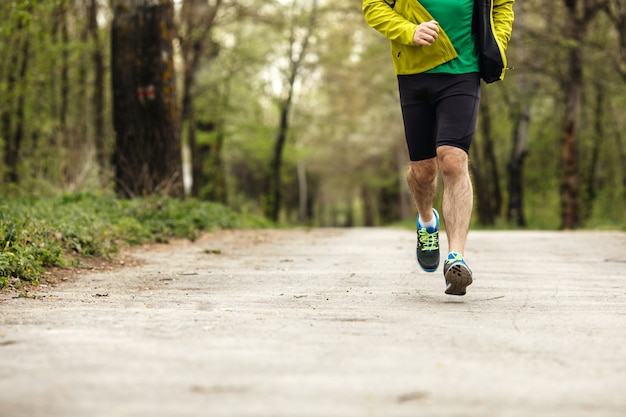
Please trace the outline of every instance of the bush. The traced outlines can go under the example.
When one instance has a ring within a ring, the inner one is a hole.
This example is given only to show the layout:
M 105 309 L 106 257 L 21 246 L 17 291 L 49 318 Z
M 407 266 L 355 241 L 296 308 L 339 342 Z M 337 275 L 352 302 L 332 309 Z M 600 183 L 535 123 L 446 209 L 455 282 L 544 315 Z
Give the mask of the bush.
M 119 251 L 120 245 L 138 245 L 150 242 L 165 242 L 174 237 L 195 240 L 203 232 L 219 229 L 263 227 L 269 225 L 265 220 L 248 216 L 242 217 L 221 205 L 192 199 L 181 200 L 164 198 L 149 198 L 129 200 L 120 200 L 110 197 L 102 197 L 86 193 L 64 195 L 58 198 L 42 199 L 25 198 L 6 200 L 0 206 L 0 288 L 7 287 L 10 277 L 35 284 L 48 267 L 67 267 L 71 256 L 80 258 L 96 256 L 109 257 Z

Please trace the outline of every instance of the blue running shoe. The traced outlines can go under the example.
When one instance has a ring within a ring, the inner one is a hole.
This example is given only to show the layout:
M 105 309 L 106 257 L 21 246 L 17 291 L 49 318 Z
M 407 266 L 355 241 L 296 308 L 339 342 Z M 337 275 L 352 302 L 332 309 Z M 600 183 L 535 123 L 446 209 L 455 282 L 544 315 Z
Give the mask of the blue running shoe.
M 461 296 L 465 295 L 467 286 L 471 285 L 473 281 L 472 272 L 465 262 L 465 261 L 462 255 L 456 252 L 451 252 L 448 256 L 444 263 L 444 275 L 446 283 L 446 288 L 445 293 L 451 295 L 456 295 Z
M 440 261 L 439 238 L 439 216 L 437 211 L 433 208 L 433 213 L 436 220 L 436 227 L 423 228 L 419 223 L 419 214 L 416 220 L 417 232 L 417 244 L 416 253 L 418 263 L 423 270 L 427 272 L 435 272 L 438 268 Z

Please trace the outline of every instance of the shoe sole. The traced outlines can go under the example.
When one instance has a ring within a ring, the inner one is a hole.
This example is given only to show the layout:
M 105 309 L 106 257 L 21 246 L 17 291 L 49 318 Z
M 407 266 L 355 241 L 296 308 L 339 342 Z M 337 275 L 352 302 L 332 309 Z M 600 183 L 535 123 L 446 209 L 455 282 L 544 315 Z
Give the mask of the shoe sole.
M 445 275 L 445 279 L 447 283 L 447 287 L 445 293 L 449 295 L 453 295 L 462 296 L 466 294 L 466 288 L 472 284 L 473 280 L 472 275 L 468 268 L 465 267 L 461 264 L 456 264 L 449 268 Z
M 426 273 L 431 273 L 436 272 L 439 266 L 438 265 L 436 266 L 426 267 L 420 264 L 419 265 L 423 271 L 428 272 Z
M 429 273 L 436 272 L 440 265 L 440 260 L 439 250 L 437 250 L 436 253 L 436 257 L 433 258 L 435 259 L 430 259 L 430 261 L 435 263 L 428 264 L 427 262 L 426 262 L 420 259 L 419 252 L 417 252 L 417 257 L 416 257 L 418 265 L 426 272 Z

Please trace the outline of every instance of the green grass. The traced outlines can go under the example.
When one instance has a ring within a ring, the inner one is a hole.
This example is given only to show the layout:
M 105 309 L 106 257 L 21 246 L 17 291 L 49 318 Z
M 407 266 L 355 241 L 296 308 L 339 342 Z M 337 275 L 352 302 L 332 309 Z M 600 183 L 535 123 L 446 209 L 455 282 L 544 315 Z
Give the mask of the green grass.
M 36 284 L 48 267 L 72 267 L 83 258 L 98 256 L 110 258 L 125 245 L 139 245 L 152 242 L 167 242 L 172 238 L 196 239 L 204 232 L 221 229 L 268 227 L 270 222 L 257 217 L 239 215 L 219 204 L 189 199 L 182 200 L 153 198 L 124 200 L 81 193 L 52 198 L 0 198 L 0 288 L 5 288 L 9 283 L 9 278 L 13 278 L 12 282 Z

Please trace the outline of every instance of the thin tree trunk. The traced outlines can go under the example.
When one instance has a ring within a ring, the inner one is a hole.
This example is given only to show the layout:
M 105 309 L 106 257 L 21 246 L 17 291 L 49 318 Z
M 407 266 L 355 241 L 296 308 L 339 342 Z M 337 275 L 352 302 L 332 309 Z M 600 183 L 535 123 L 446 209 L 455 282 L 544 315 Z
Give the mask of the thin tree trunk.
M 566 0 L 568 15 L 568 25 L 567 32 L 573 42 L 567 53 L 567 70 L 563 84 L 566 108 L 563 128 L 562 145 L 562 154 L 563 174 L 561 186 L 561 229 L 576 229 L 580 224 L 580 188 L 578 150 L 578 131 L 581 107 L 583 84 L 583 44 L 586 27 L 584 22 L 578 20 L 576 1 Z
M 368 185 L 363 185 L 361 188 L 361 198 L 363 206 L 363 222 L 365 227 L 371 227 L 375 226 L 376 221 L 375 210 L 375 201 L 372 190 L 372 187 Z
M 69 41 L 69 33 L 68 22 L 69 4 L 68 0 L 63 0 L 57 10 L 57 16 L 60 34 L 60 88 L 59 101 L 60 99 L 58 126 L 57 133 L 61 147 L 61 151 L 64 156 L 61 160 L 59 165 L 63 185 L 71 184 L 74 180 L 76 167 L 73 153 L 76 137 L 72 134 L 71 129 L 68 123 L 70 87 L 69 72 Z
M 495 224 L 496 219 L 502 208 L 502 193 L 499 181 L 499 177 L 496 159 L 494 149 L 494 141 L 492 137 L 492 129 L 490 103 L 486 91 L 482 90 L 480 118 L 480 128 L 482 132 L 482 142 L 473 148 L 471 167 L 474 178 L 477 200 L 477 211 L 479 222 L 484 225 L 491 225 Z
M 187 144 L 189 147 L 191 155 L 191 164 L 192 180 L 191 195 L 194 197 L 199 197 L 203 186 L 202 175 L 203 161 L 196 137 L 196 126 L 194 102 L 192 94 L 192 90 L 195 84 L 195 75 L 197 71 L 202 43 L 194 40 L 189 40 L 183 46 L 184 51 L 183 56 L 184 63 L 182 109 L 181 124 L 186 127 L 187 133 Z M 186 0 L 183 7 L 190 3 Z M 188 43 L 193 44 L 188 47 Z
M 17 77 L 11 75 L 9 79 L 13 81 L 13 85 L 16 90 L 17 99 L 15 109 L 15 123 L 14 130 L 10 131 L 12 126 L 11 117 L 8 113 L 5 122 L 5 127 L 8 133 L 5 154 L 5 160 L 7 169 L 6 174 L 7 181 L 12 184 L 18 184 L 20 179 L 18 170 L 20 157 L 20 152 L 24 138 L 25 108 L 25 93 L 26 89 L 24 85 L 26 81 L 26 73 L 28 69 L 30 45 L 30 40 L 25 37 L 21 48 L 16 56 L 18 57 L 19 67 Z
M 67 0 L 63 0 L 58 10 L 58 17 L 60 26 L 61 38 L 61 66 L 60 70 L 61 72 L 60 79 L 61 83 L 60 100 L 60 108 L 59 121 L 62 135 L 65 136 L 65 132 L 67 125 L 70 86 L 69 77 L 69 34 L 67 18 L 68 10 L 68 4 Z
M 584 45 L 589 25 L 599 11 L 606 7 L 606 2 L 601 0 L 564 0 L 567 13 L 566 19 L 567 23 L 566 32 L 570 42 L 568 42 L 567 61 L 568 65 L 562 86 L 565 98 L 565 112 L 563 128 L 562 149 L 563 176 L 561 186 L 561 229 L 577 229 L 581 224 L 582 217 L 580 211 L 580 191 L 579 144 L 579 122 L 581 114 L 584 79 L 583 73 L 584 61 Z
M 17 175 L 16 168 L 18 160 L 17 150 L 14 143 L 13 136 L 13 125 L 12 106 L 13 100 L 11 99 L 12 93 L 11 88 L 15 88 L 16 84 L 15 70 L 14 68 L 16 60 L 18 56 L 18 48 L 13 48 L 9 59 L 6 65 L 7 78 L 6 82 L 10 93 L 5 106 L 0 106 L 0 113 L 1 126 L 0 135 L 5 138 L 4 153 L 4 161 L 6 169 L 4 180 L 9 183 L 17 183 Z
M 182 48 L 183 70 L 182 103 L 181 125 L 186 127 L 187 135 L 186 139 L 191 155 L 191 166 L 192 180 L 191 194 L 195 197 L 201 197 L 201 191 L 206 184 L 204 170 L 204 161 L 201 155 L 203 151 L 197 143 L 194 101 L 194 92 L 196 81 L 196 75 L 199 68 L 201 58 L 208 56 L 213 57 L 217 56 L 217 49 L 211 39 L 210 34 L 223 0 L 216 0 L 214 5 L 210 6 L 206 0 L 183 0 L 181 8 L 181 20 L 182 32 L 179 36 Z M 211 50 L 207 51 L 210 45 Z
M 521 98 L 513 108 L 513 114 L 512 119 L 514 124 L 512 133 L 513 144 L 507 166 L 508 176 L 508 190 L 507 221 L 524 228 L 527 224 L 524 209 L 524 164 L 528 153 L 529 131 L 531 116 L 531 100 L 529 95 L 523 92 L 535 90 L 525 71 L 517 76 L 517 90 L 523 93 Z M 528 58 L 526 46 L 523 37 L 513 38 L 517 48 L 517 57 L 522 63 Z M 516 12 L 516 23 L 523 27 L 526 15 L 523 2 Z
M 618 120 L 621 119 L 623 111 L 615 109 L 609 101 L 609 105 L 611 106 L 611 113 L 613 122 L 612 125 L 616 127 L 613 131 L 613 138 L 614 138 L 619 161 L 626 161 L 626 142 L 622 133 L 622 131 L 619 127 Z M 622 163 L 621 170 L 622 177 L 621 180 L 621 184 L 625 192 L 621 193 L 623 194 L 624 207 L 626 207 L 626 168 Z
M 618 34 L 619 50 L 618 60 L 616 64 L 618 72 L 626 83 L 626 3 L 622 0 L 609 0 L 606 5 L 606 11 L 613 22 Z M 616 128 L 614 136 L 616 143 L 620 161 L 626 161 L 626 147 L 620 130 Z M 622 168 L 622 187 L 626 190 L 626 169 Z M 626 191 L 623 195 L 623 201 L 626 202 Z M 614 110 L 612 113 L 615 114 Z
M 24 91 L 20 91 L 17 101 L 15 132 L 13 142 L 15 159 L 10 168 L 10 178 L 11 182 L 17 184 L 19 180 L 18 167 L 19 155 L 24 137 L 25 125 L 25 95 Z M 28 68 L 30 44 L 30 40 L 27 38 L 24 43 L 22 49 L 22 60 L 19 73 L 19 81 L 20 85 L 24 85 Z
M 525 100 L 519 104 L 518 113 L 516 117 L 513 136 L 514 142 L 508 165 L 508 188 L 509 200 L 507 208 L 507 220 L 514 223 L 519 226 L 523 227 L 527 225 L 524 209 L 524 188 L 523 184 L 524 174 L 524 164 L 527 154 L 528 134 L 530 122 L 530 104 Z M 523 84 L 522 80 L 519 85 Z
M 268 202 L 266 205 L 265 213 L 268 218 L 274 221 L 278 220 L 283 197 L 282 184 L 282 177 L 283 153 L 286 142 L 289 125 L 289 117 L 292 105 L 295 82 L 302 63 L 308 51 L 308 46 L 312 36 L 315 23 L 317 16 L 317 0 L 313 0 L 313 2 L 306 31 L 301 45 L 296 45 L 295 35 L 296 29 L 294 26 L 291 33 L 288 58 L 290 63 L 289 71 L 287 79 L 287 93 L 284 100 L 280 104 L 279 109 L 280 115 L 280 119 L 273 152 L 268 183 Z
M 594 125 L 595 129 L 592 142 L 592 149 L 586 176 L 585 181 L 585 193 L 583 201 L 583 219 L 588 220 L 592 214 L 593 205 L 597 195 L 596 179 L 598 168 L 598 163 L 603 142 L 605 138 L 604 119 L 604 111 L 605 97 L 604 86 L 601 80 L 596 80 L 595 84 L 596 94 L 596 99 L 594 117 Z
M 206 132 L 212 132 L 215 136 L 215 140 L 210 143 L 197 144 L 193 157 L 198 159 L 197 164 L 191 167 L 198 170 L 195 174 L 194 186 L 199 187 L 195 196 L 222 203 L 226 203 L 227 197 L 224 170 L 222 159 L 222 155 L 225 136 L 224 127 L 226 123 L 222 120 L 215 123 L 198 123 L 195 130 L 189 134 L 194 135 L 196 129 Z
M 283 151 L 285 146 L 289 124 L 288 120 L 291 107 L 291 99 L 292 93 L 290 88 L 289 98 L 285 101 L 280 109 L 280 119 L 277 136 L 275 141 L 272 160 L 270 170 L 270 186 L 268 192 L 269 203 L 267 215 L 271 220 L 276 221 L 278 220 L 283 197 L 282 183 L 281 179 L 282 173 Z
M 298 221 L 303 222 L 309 221 L 307 208 L 308 204 L 308 188 L 306 170 L 306 165 L 304 160 L 299 160 L 297 165 L 298 183 L 299 207 L 298 216 Z
M 569 69 L 567 78 L 565 122 L 563 128 L 562 150 L 563 176 L 561 187 L 562 229 L 576 229 L 580 224 L 579 192 L 580 188 L 578 153 L 578 125 L 581 111 L 582 89 L 582 50 L 578 47 L 569 50 Z
M 202 175 L 203 169 L 203 162 L 204 158 L 203 151 L 197 143 L 196 134 L 198 129 L 196 125 L 195 114 L 195 110 L 192 104 L 182 105 L 187 108 L 183 112 L 183 119 L 187 123 L 182 125 L 186 127 L 187 133 L 187 146 L 189 147 L 191 163 L 191 196 L 196 197 L 200 197 L 203 186 Z M 211 123 L 211 131 L 215 128 Z M 182 103 L 186 103 L 184 99 Z
M 29 35 L 27 32 L 28 27 L 20 21 L 17 26 L 17 31 L 16 38 L 22 41 L 14 48 L 11 61 L 8 65 L 8 86 L 13 90 L 11 95 L 16 98 L 15 107 L 11 106 L 12 101 L 3 112 L 2 117 L 2 133 L 5 139 L 4 159 L 6 168 L 5 175 L 5 181 L 9 183 L 16 184 L 20 181 L 18 170 L 21 150 L 21 145 L 24 137 L 25 121 L 25 85 L 29 61 L 30 43 Z M 12 66 L 14 62 L 16 67 Z
M 101 172 L 105 172 L 109 166 L 105 142 L 104 118 L 105 114 L 104 91 L 105 73 L 103 51 L 98 29 L 97 15 L 98 15 L 98 0 L 90 0 L 88 7 L 88 30 L 92 41 L 91 48 L 91 58 L 95 75 L 92 100 L 93 112 L 93 119 L 96 154 L 96 159 L 101 170 Z
M 212 192 L 208 197 L 213 201 L 223 203 L 227 203 L 227 195 L 225 173 L 222 159 L 225 137 L 225 120 L 220 120 L 217 124 L 217 133 L 215 142 L 211 148 L 210 170 L 209 171 L 211 178 L 207 179 L 213 183 Z

